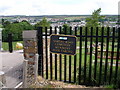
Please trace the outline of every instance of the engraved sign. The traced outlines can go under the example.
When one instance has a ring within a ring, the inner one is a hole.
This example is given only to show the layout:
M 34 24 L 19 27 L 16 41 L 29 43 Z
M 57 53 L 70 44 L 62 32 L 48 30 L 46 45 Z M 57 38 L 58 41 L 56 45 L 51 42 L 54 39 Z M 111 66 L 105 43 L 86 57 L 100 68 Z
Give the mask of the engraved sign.
M 50 51 L 51 53 L 62 54 L 71 55 L 75 55 L 76 53 L 76 37 L 71 35 L 51 35 L 50 40 Z

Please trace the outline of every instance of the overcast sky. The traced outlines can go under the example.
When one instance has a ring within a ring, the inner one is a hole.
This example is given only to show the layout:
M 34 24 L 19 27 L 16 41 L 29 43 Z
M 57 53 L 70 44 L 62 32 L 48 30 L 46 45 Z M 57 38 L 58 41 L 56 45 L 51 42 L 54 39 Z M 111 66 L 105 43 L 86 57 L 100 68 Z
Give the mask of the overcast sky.
M 102 10 L 101 14 L 105 14 L 110 15 L 116 14 L 117 16 L 118 12 L 118 4 L 119 0 L 1 0 L 0 3 L 0 15 L 81 15 L 90 14 L 95 10 L 99 8 L 103 9 Z

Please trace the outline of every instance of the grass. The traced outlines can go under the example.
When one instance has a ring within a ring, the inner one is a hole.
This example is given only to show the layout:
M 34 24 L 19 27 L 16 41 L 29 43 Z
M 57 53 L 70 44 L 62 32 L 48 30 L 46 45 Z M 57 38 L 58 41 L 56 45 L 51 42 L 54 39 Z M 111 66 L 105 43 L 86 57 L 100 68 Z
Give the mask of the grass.
M 2 28 L 2 24 L 0 24 L 0 28 Z
M 4 51 L 8 51 L 9 49 L 8 42 L 2 42 L 2 47 Z M 23 43 L 23 41 L 16 41 L 12 43 L 13 49 L 14 50 L 21 50 L 17 48 L 16 47 L 16 43 L 19 42 L 19 43 Z

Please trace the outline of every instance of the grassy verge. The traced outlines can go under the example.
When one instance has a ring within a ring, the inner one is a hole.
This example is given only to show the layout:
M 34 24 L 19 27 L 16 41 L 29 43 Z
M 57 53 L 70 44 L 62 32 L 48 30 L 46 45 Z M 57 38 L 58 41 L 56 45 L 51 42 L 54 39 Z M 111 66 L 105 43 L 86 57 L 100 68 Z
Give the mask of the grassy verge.
M 0 29 L 2 26 L 2 24 L 0 24 Z
M 2 47 L 4 51 L 8 51 L 9 49 L 8 42 L 2 42 Z M 17 41 L 12 43 L 13 47 L 13 50 L 18 50 L 20 49 L 16 48 L 16 44 L 17 42 L 22 43 L 24 42 L 22 41 Z

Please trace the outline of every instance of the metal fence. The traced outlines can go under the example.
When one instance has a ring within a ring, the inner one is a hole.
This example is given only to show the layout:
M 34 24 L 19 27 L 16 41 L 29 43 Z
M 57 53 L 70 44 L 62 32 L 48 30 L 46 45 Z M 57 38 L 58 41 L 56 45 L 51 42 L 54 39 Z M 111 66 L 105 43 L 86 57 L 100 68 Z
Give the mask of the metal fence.
M 108 85 L 112 84 L 119 85 L 120 81 L 120 49 L 119 51 L 120 45 L 120 28 L 116 28 L 104 27 L 100 28 L 96 27 L 97 28 L 90 27 L 92 28 L 84 27 L 75 27 L 73 31 L 72 27 L 68 28 L 59 27 L 59 31 L 56 26 L 53 33 L 53 29 L 51 26 L 49 32 L 47 27 L 45 28 L 40 27 L 39 29 L 38 27 L 38 52 L 39 56 L 38 67 L 38 74 L 42 76 L 47 79 L 54 80 L 58 80 L 66 82 L 73 83 L 88 85 L 98 85 L 96 86 L 103 85 Z M 58 54 L 54 54 L 49 52 L 50 40 L 50 35 L 53 34 L 62 34 L 67 35 L 65 34 L 74 35 L 77 37 L 77 42 L 76 49 L 77 47 L 76 53 L 77 54 L 73 56 Z M 63 30 L 64 28 L 64 32 Z

